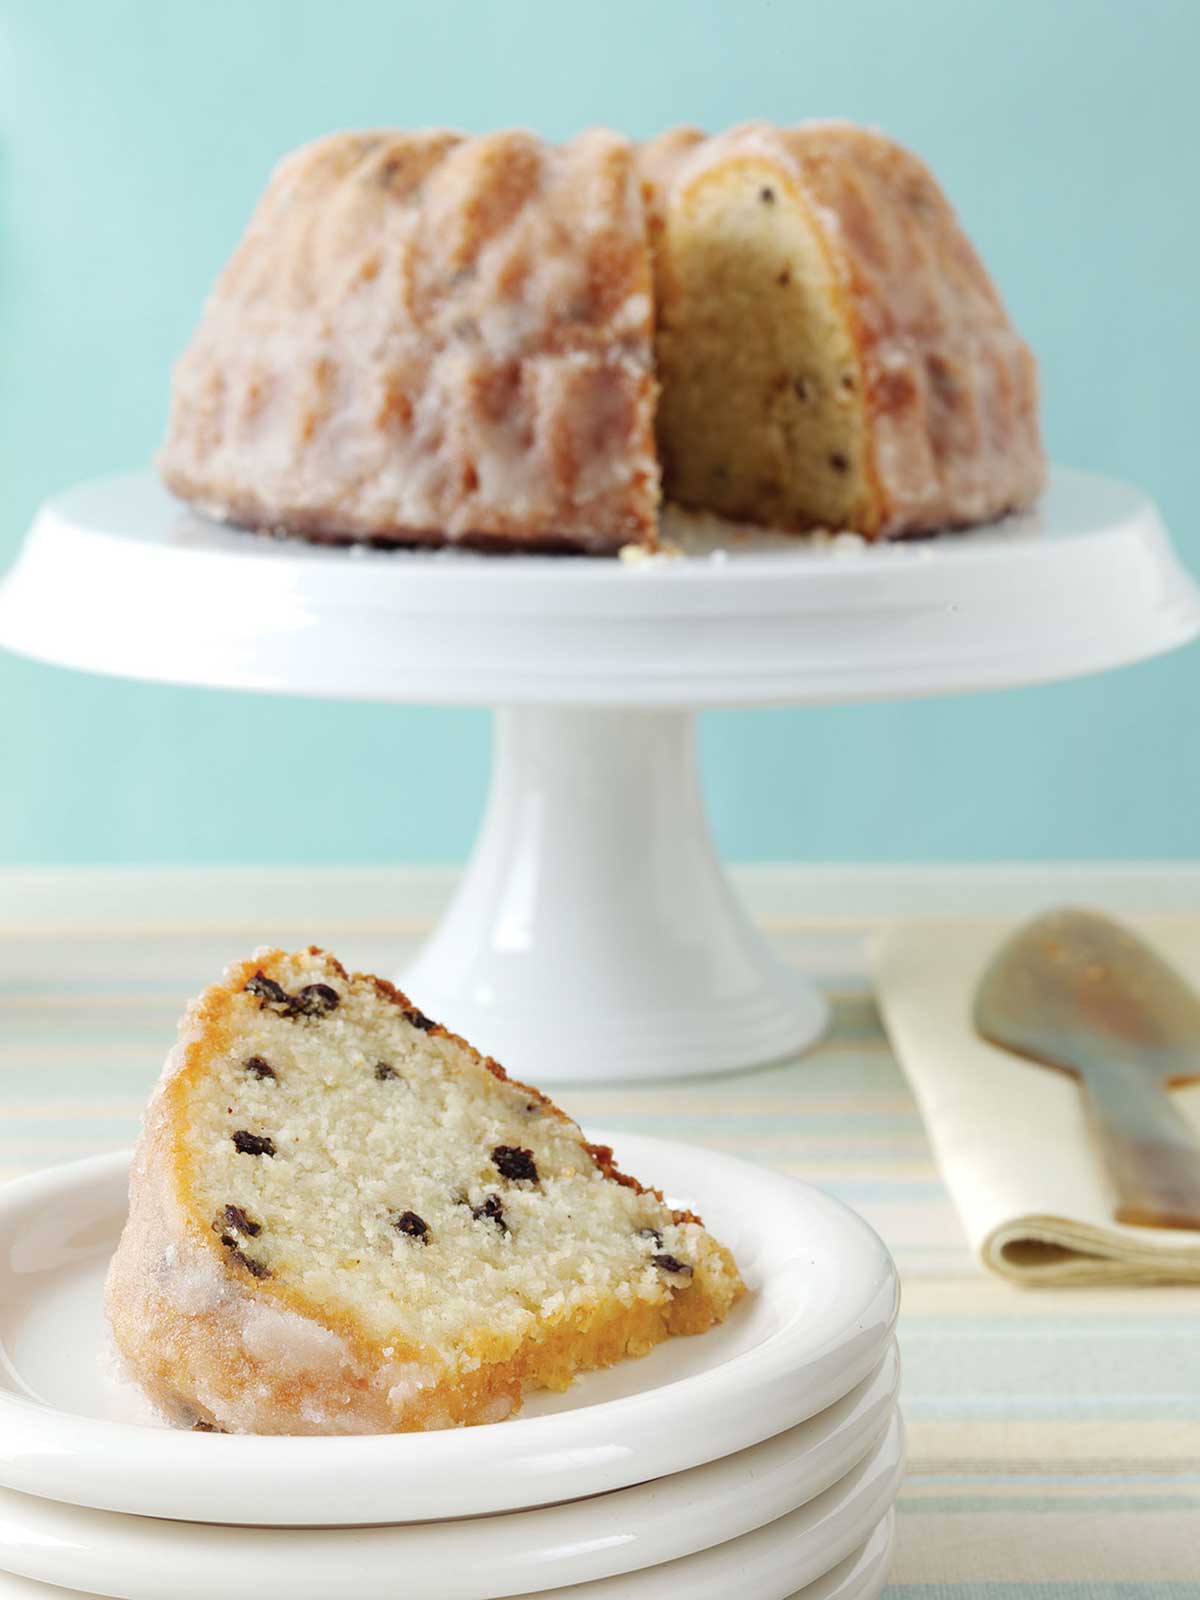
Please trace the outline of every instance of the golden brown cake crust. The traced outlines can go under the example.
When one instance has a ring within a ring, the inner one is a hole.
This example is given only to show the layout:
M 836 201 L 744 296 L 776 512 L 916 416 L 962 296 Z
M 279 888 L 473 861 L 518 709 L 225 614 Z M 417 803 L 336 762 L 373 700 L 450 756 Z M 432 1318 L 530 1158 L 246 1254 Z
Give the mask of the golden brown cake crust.
M 165 481 L 177 495 L 229 521 L 326 540 L 602 551 L 654 540 L 659 478 L 653 443 L 652 299 L 634 148 L 617 134 L 596 129 L 558 147 L 519 131 L 471 138 L 450 132 L 336 134 L 287 157 L 276 171 L 176 370 L 168 437 L 159 462 Z
M 651 142 L 643 156 L 656 236 L 661 236 L 665 206 L 687 207 L 690 188 L 743 163 L 769 167 L 775 180 L 808 217 L 827 259 L 862 370 L 870 504 L 852 525 L 867 536 L 886 537 L 982 522 L 1034 503 L 1046 473 L 1039 431 L 1036 367 L 1031 352 L 1012 326 L 992 282 L 935 179 L 918 159 L 881 133 L 847 123 L 813 122 L 786 129 L 752 122 L 705 141 L 687 129 Z
M 665 224 L 665 214 L 677 176 L 684 163 L 708 137 L 696 126 L 686 125 L 666 130 L 639 146 L 637 156 L 650 240 L 653 245 L 661 235 Z
M 190 1008 L 147 1113 L 131 1176 L 129 1217 L 109 1274 L 105 1300 L 116 1345 L 133 1377 L 166 1415 L 185 1425 L 241 1432 L 307 1433 L 405 1431 L 500 1420 L 518 1409 L 527 1388 L 565 1388 L 575 1374 L 644 1353 L 670 1335 L 702 1332 L 725 1315 L 744 1290 L 732 1259 L 689 1212 L 665 1212 L 667 1219 L 685 1226 L 696 1249 L 694 1278 L 665 1294 L 587 1300 L 543 1321 L 535 1337 L 505 1338 L 476 1329 L 466 1365 L 439 1370 L 431 1351 L 389 1333 L 385 1348 L 352 1313 L 315 1300 L 305 1287 L 263 1272 L 227 1239 L 220 1239 L 198 1195 L 195 1150 L 189 1145 L 189 1099 L 217 1061 L 236 1047 L 247 982 L 256 978 L 283 978 L 303 960 L 309 975 L 369 986 L 424 1037 L 446 1041 L 557 1123 L 571 1139 L 580 1137 L 572 1121 L 539 1091 L 508 1079 L 502 1068 L 423 1015 L 390 982 L 350 973 L 315 946 L 298 958 L 267 950 L 233 967 Z M 662 1196 L 619 1171 L 609 1148 L 578 1144 L 606 1180 L 662 1203 Z M 409 1374 L 429 1375 L 414 1386 Z

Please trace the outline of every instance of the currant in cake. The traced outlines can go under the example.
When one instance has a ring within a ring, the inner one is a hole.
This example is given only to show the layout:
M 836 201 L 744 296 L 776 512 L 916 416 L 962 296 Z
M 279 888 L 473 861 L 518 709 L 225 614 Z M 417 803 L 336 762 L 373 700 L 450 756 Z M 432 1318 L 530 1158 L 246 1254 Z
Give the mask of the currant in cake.
M 672 1334 L 699 1334 L 723 1319 L 745 1290 L 732 1257 L 690 1213 L 677 1211 L 615 1167 L 609 1150 L 587 1144 L 578 1127 L 538 1091 L 508 1079 L 501 1068 L 424 1015 L 388 983 L 348 972 L 316 949 L 293 955 L 268 950 L 233 968 L 190 1008 L 149 1108 L 131 1175 L 129 1217 L 108 1276 L 107 1310 L 118 1350 L 133 1377 L 168 1418 L 193 1429 L 248 1433 L 354 1433 L 416 1430 L 499 1421 L 516 1411 L 530 1388 L 565 1389 L 576 1374 L 645 1353 Z
M 639 148 L 612 131 L 594 130 L 558 147 L 519 131 L 472 138 L 449 132 L 336 134 L 287 157 L 273 178 L 176 371 L 162 470 L 171 490 L 207 511 L 239 523 L 318 539 L 601 552 L 656 542 L 659 499 L 789 530 L 843 527 L 877 539 L 977 523 L 1032 504 L 1044 481 L 1035 365 L 939 186 L 921 162 L 879 132 L 837 122 L 780 128 L 756 122 L 714 137 L 678 128 Z

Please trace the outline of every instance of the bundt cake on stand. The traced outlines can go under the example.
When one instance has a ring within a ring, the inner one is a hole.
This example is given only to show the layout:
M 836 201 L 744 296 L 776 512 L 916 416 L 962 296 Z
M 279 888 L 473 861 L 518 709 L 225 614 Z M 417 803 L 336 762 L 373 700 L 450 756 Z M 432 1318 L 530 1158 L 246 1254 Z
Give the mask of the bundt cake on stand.
M 534 1081 L 645 1079 L 719 1072 L 787 1057 L 819 1037 L 827 1013 L 816 987 L 771 948 L 732 895 L 707 829 L 693 715 L 699 708 L 810 704 L 1012 686 L 1113 667 L 1178 646 L 1200 630 L 1200 605 L 1149 500 L 1126 486 L 1058 468 L 1044 483 L 1033 361 L 932 176 L 881 133 L 818 122 L 786 130 L 753 123 L 713 138 L 681 128 L 641 146 L 600 130 L 555 147 L 530 134 L 336 134 L 284 160 L 177 368 L 161 485 L 145 474 L 82 487 L 47 504 L 0 596 L 0 640 L 31 655 L 97 671 L 269 692 L 496 709 L 491 789 L 479 839 L 448 910 L 400 981 L 418 1005 Z M 418 748 L 393 758 L 414 786 L 444 783 Z M 889 776 L 879 773 L 879 828 L 887 826 Z M 401 838 L 394 856 L 411 860 L 421 845 Z
M 275 174 L 177 369 L 162 471 L 172 491 L 201 509 L 241 525 L 320 540 L 603 553 L 656 544 L 660 491 L 685 506 L 785 530 L 846 529 L 879 539 L 986 521 L 1034 502 L 1043 480 L 1034 362 L 940 189 L 924 165 L 882 134 L 847 124 L 812 123 L 784 130 L 752 123 L 715 138 L 678 129 L 642 147 L 599 129 L 557 147 L 520 131 L 471 138 L 447 132 L 336 134 L 287 157 Z

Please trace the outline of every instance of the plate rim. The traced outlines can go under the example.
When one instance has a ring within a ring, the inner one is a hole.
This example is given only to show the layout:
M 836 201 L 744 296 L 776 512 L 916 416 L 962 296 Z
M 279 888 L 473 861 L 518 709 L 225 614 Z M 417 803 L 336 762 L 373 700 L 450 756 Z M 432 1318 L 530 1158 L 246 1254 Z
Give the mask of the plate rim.
M 813 1348 L 793 1317 L 750 1350 L 647 1391 L 537 1417 L 518 1417 L 493 1426 L 422 1434 L 354 1435 L 328 1437 L 207 1435 L 93 1417 L 47 1405 L 37 1398 L 0 1388 L 0 1486 L 106 1511 L 229 1522 L 249 1489 L 270 1481 L 273 1497 L 299 1496 L 292 1514 L 270 1513 L 276 1525 L 311 1526 L 330 1522 L 321 1480 L 354 1478 L 355 1524 L 426 1520 L 449 1514 L 429 1480 L 457 1475 L 458 1497 L 450 1515 L 492 1514 L 607 1492 L 736 1453 L 817 1415 L 870 1375 L 894 1332 L 901 1291 L 894 1263 L 875 1231 L 850 1208 L 810 1185 L 727 1154 L 649 1135 L 594 1130 L 594 1138 L 615 1145 L 624 1165 L 651 1171 L 700 1157 L 721 1183 L 787 1196 L 797 1209 L 829 1219 L 821 1235 L 827 1254 L 837 1245 L 858 1245 L 861 1274 L 839 1336 Z M 112 1184 L 130 1162 L 130 1151 L 117 1151 L 59 1165 L 0 1185 L 0 1239 L 18 1214 L 68 1186 Z M 674 1419 L 695 1403 L 705 1409 L 704 1443 L 696 1443 L 696 1429 L 660 1430 L 651 1448 L 641 1438 L 665 1412 Z M 193 1502 L 190 1513 L 167 1508 Z M 464 1471 L 478 1480 L 464 1489 Z M 304 1506 L 321 1504 L 321 1517 Z
M 895 1507 L 886 1512 L 857 1549 L 794 1596 L 794 1600 L 878 1600 L 895 1554 Z M 50 1588 L 38 1581 L 0 1570 L 0 1600 L 70 1600 L 96 1600 L 79 1589 Z M 576 1600 L 589 1600 L 585 1587 Z
M 0 1490 L 0 1564 L 40 1582 L 94 1585 L 96 1593 L 155 1600 L 167 1564 L 188 1575 L 188 1595 L 194 1600 L 243 1584 L 271 1600 L 323 1600 L 335 1573 L 353 1568 L 357 1592 L 378 1600 L 393 1592 L 397 1563 L 405 1561 L 405 1591 L 426 1600 L 478 1600 L 482 1583 L 490 1600 L 545 1592 L 550 1600 L 597 1592 L 643 1577 L 671 1583 L 684 1569 L 749 1561 L 778 1568 L 782 1559 L 800 1585 L 814 1580 L 856 1551 L 894 1504 L 906 1463 L 906 1434 L 900 1411 L 894 1407 L 868 1451 L 844 1476 L 805 1501 L 738 1534 L 656 1559 L 638 1557 L 591 1503 L 549 1508 L 551 1514 L 570 1512 L 602 1536 L 595 1543 L 577 1529 L 564 1530 L 566 1542 L 524 1545 L 522 1524 L 539 1513 L 520 1513 L 507 1520 L 510 1549 L 491 1552 L 485 1518 L 464 1526 L 453 1521 L 417 1528 L 400 1524 L 375 1528 L 271 1529 L 180 1523 L 91 1511 Z M 453 1574 L 447 1571 L 447 1546 L 456 1550 Z

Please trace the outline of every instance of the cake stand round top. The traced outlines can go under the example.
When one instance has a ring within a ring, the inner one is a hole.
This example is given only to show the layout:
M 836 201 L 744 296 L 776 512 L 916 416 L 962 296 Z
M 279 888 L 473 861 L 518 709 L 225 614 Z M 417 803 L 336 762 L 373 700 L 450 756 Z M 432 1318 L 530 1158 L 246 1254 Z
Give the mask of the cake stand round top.
M 1174 554 L 1153 504 L 1136 489 L 1102 477 L 1058 468 L 1036 513 L 963 534 L 872 547 L 853 537 L 798 539 L 667 513 L 664 535 L 678 550 L 638 560 L 335 548 L 256 536 L 209 521 L 175 502 L 147 472 L 82 485 L 45 504 L 0 592 L 0 642 L 21 653 L 68 666 L 151 680 L 320 696 L 451 704 L 521 703 L 669 707 L 838 701 L 1012 686 L 1115 667 L 1171 649 L 1200 633 L 1200 596 Z

